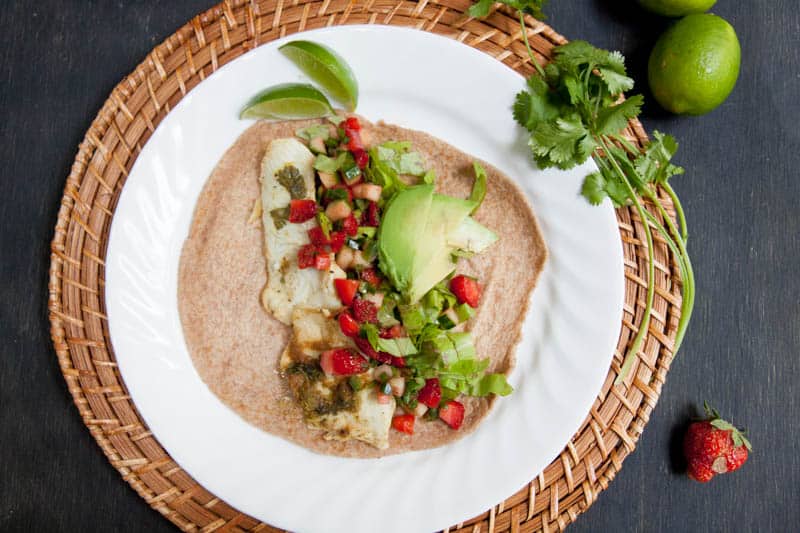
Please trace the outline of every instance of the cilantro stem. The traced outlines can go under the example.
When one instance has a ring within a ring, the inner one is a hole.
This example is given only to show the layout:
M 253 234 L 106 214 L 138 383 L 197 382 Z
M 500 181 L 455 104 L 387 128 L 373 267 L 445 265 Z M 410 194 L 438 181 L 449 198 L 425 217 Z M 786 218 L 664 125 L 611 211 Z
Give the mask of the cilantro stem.
M 681 230 L 680 234 L 685 244 L 688 239 L 686 218 L 680 201 L 677 195 L 668 182 L 664 181 L 662 185 L 672 201 L 675 208 Z
M 629 348 L 619 373 L 614 383 L 616 385 L 621 384 L 630 371 L 636 356 L 648 332 L 655 290 L 654 276 L 655 272 L 654 249 L 652 234 L 646 212 L 623 170 L 619 165 L 608 146 L 609 140 L 603 136 L 598 136 L 597 141 L 607 155 L 608 160 L 624 184 L 630 196 L 642 222 L 646 238 L 648 258 L 648 267 L 647 290 L 645 308 L 640 327 Z M 598 154 L 592 157 L 597 162 L 602 159 Z
M 545 74 L 543 69 L 536 59 L 530 46 L 528 39 L 527 33 L 527 29 L 524 18 L 524 14 L 520 9 L 518 12 L 523 40 L 527 50 L 531 62 L 541 77 L 545 78 Z
M 683 289 L 682 294 L 681 315 L 677 328 L 675 342 L 672 351 L 673 355 L 677 352 L 681 344 L 690 320 L 694 306 L 695 284 L 693 269 L 684 240 L 660 200 L 654 192 L 646 189 L 647 196 L 656 206 L 662 216 L 665 220 L 670 231 L 674 235 L 678 250 L 675 254 L 680 262 Z M 659 223 L 658 228 L 667 240 L 670 238 L 665 229 Z

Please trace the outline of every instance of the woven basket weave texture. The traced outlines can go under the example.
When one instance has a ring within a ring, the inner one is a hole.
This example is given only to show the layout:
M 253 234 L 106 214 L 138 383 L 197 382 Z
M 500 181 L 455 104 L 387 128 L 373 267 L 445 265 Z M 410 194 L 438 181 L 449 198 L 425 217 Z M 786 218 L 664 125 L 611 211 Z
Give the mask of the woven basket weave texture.
M 239 512 L 204 489 L 172 460 L 145 425 L 125 389 L 109 340 L 104 300 L 104 260 L 114 208 L 133 163 L 151 134 L 170 109 L 202 80 L 228 62 L 266 42 L 304 30 L 343 24 L 379 24 L 411 27 L 449 37 L 492 56 L 526 77 L 532 72 L 515 12 L 501 6 L 483 21 L 465 16 L 469 0 L 368 1 L 324 0 L 230 0 L 200 14 L 158 46 L 112 92 L 81 143 L 65 187 L 52 245 L 49 291 L 51 334 L 61 368 L 80 415 L 111 463 L 142 498 L 181 529 L 205 531 L 280 531 Z M 449 532 L 562 530 L 588 508 L 608 485 L 636 444 L 659 397 L 669 366 L 681 303 L 680 282 L 675 263 L 663 241 L 655 237 L 656 293 L 649 333 L 624 384 L 614 386 L 628 343 L 637 332 L 643 314 L 646 289 L 647 255 L 642 222 L 630 208 L 619 208 L 617 214 L 625 261 L 625 290 L 624 311 L 616 353 L 603 386 L 584 423 L 555 460 L 524 487 L 481 515 L 449 528 Z M 546 25 L 528 17 L 529 41 L 539 61 L 546 62 L 553 47 L 566 41 Z M 640 123 L 633 121 L 625 134 L 640 146 L 647 139 Z M 648 205 L 656 219 L 660 215 Z

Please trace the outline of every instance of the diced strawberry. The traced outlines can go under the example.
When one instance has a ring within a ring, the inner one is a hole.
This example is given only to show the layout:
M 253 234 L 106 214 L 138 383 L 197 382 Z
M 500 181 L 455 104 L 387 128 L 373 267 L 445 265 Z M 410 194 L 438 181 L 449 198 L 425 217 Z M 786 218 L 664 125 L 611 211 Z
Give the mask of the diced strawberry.
M 359 335 L 360 327 L 351 314 L 347 309 L 339 314 L 338 320 L 340 328 L 344 335 L 351 337 L 355 337 Z
M 378 310 L 374 303 L 368 300 L 361 298 L 357 298 L 352 303 L 352 307 L 354 318 L 361 323 L 373 323 L 377 322 L 377 314 Z
M 396 338 L 406 336 L 406 332 L 402 325 L 397 324 L 387 328 L 385 328 L 378 333 L 381 338 L 388 339 Z
M 353 375 L 362 373 L 369 369 L 369 363 L 365 358 L 353 351 L 344 348 L 330 350 L 324 351 L 320 356 L 320 365 L 325 373 L 329 375 Z
M 398 368 L 402 368 L 406 367 L 406 362 L 404 358 L 403 357 L 395 356 L 391 356 L 391 360 L 392 359 L 390 364 Z
M 314 244 L 306 244 L 299 249 L 298 254 L 298 266 L 300 269 L 309 268 L 315 266 L 316 260 L 317 250 Z
M 351 236 L 357 235 L 358 231 L 358 222 L 352 213 L 347 218 L 342 221 L 342 229 L 346 235 Z
M 444 404 L 439 410 L 439 418 L 454 430 L 458 430 L 463 424 L 465 407 L 459 401 L 451 400 Z
M 347 146 L 348 150 L 354 153 L 358 151 L 363 151 L 364 148 L 360 133 L 358 130 L 347 129 L 346 127 L 345 133 L 349 140 Z
M 360 123 L 357 117 L 351 116 L 346 119 L 344 125 L 344 129 L 359 131 L 361 127 Z
M 315 257 L 315 261 L 314 266 L 317 270 L 326 270 L 330 268 L 331 264 L 331 258 L 330 254 L 326 253 L 322 253 L 318 252 Z
M 338 278 L 334 280 L 334 285 L 338 295 L 343 304 L 347 306 L 351 305 L 353 302 L 360 282 L 357 280 L 351 280 L 343 278 Z
M 450 280 L 450 289 L 459 301 L 461 303 L 465 303 L 474 308 L 478 306 L 481 293 L 481 287 L 475 279 L 462 275 L 458 275 Z
M 308 235 L 311 243 L 318 247 L 322 247 L 331 243 L 330 238 L 326 238 L 323 231 L 321 227 L 317 226 L 308 230 Z
M 423 404 L 430 408 L 435 408 L 439 405 L 441 398 L 441 390 L 440 383 L 438 378 L 427 379 L 425 384 L 418 393 L 417 400 Z
M 362 226 L 377 227 L 380 221 L 379 214 L 378 205 L 374 202 L 370 202 L 368 208 L 362 213 L 361 222 Z
M 343 247 L 345 240 L 345 234 L 342 232 L 333 231 L 330 235 L 330 247 L 332 252 L 337 253 Z
M 414 431 L 414 427 L 415 419 L 414 415 L 408 414 L 404 414 L 393 417 L 391 425 L 396 430 L 413 436 Z
M 317 205 L 314 200 L 306 199 L 304 200 L 290 200 L 290 212 L 288 220 L 293 223 L 301 223 L 316 217 Z
M 353 155 L 356 163 L 359 168 L 364 169 L 367 165 L 369 161 L 369 154 L 365 150 L 361 149 L 353 150 Z
M 361 273 L 361 278 L 373 287 L 377 287 L 382 283 L 382 278 L 374 268 L 365 268 Z

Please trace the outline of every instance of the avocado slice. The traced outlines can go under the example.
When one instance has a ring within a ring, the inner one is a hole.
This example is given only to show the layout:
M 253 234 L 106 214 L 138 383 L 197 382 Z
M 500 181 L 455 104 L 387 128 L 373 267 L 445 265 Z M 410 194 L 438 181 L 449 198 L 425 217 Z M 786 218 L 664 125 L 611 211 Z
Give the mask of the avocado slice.
M 449 234 L 447 238 L 447 243 L 450 247 L 472 253 L 477 254 L 482 252 L 498 240 L 497 235 L 471 217 L 466 217 L 454 232 Z
M 407 188 L 397 193 L 386 207 L 378 238 L 379 257 L 381 269 L 409 302 L 416 302 L 435 285 L 453 271 L 456 265 L 452 257 L 452 252 L 458 249 L 475 252 L 482 251 L 498 239 L 496 235 L 469 216 L 477 202 L 434 193 L 432 184 Z
M 433 185 L 422 185 L 404 189 L 395 195 L 386 206 L 378 233 L 378 252 L 380 268 L 383 273 L 388 276 L 393 285 L 403 294 L 408 294 L 411 290 L 414 267 L 414 262 L 419 248 L 425 245 L 424 235 L 433 196 Z

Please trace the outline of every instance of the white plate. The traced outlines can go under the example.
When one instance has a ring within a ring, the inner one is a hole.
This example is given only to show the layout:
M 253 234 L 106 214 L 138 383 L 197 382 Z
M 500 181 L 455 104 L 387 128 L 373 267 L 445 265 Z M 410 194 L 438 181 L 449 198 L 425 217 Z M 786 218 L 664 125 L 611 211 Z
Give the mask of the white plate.
M 530 160 L 522 132 L 511 118 L 510 105 L 525 81 L 516 73 L 485 54 L 457 42 L 425 32 L 386 26 L 345 26 L 313 31 L 302 36 L 330 45 L 348 60 L 358 77 L 361 93 L 358 111 L 371 120 L 383 120 L 430 133 L 490 163 L 517 180 L 531 199 L 551 255 L 532 300 L 518 352 L 518 365 L 509 379 L 517 391 L 496 403 L 496 408 L 476 432 L 447 447 L 372 460 L 346 459 L 318 455 L 252 427 L 223 405 L 202 382 L 187 353 L 177 307 L 177 276 L 179 256 L 201 188 L 220 157 L 250 123 L 236 119 L 241 105 L 260 88 L 304 78 L 276 48 L 298 34 L 260 47 L 225 66 L 190 92 L 166 117 L 143 148 L 124 187 L 111 227 L 107 258 L 106 297 L 111 340 L 126 385 L 141 415 L 167 452 L 203 486 L 238 509 L 275 526 L 297 531 L 404 532 L 436 530 L 475 516 L 520 489 L 558 455 L 587 414 L 607 374 L 620 327 L 623 297 L 623 265 L 621 243 L 612 206 L 590 207 L 578 194 L 589 166 L 569 172 L 536 170 Z

